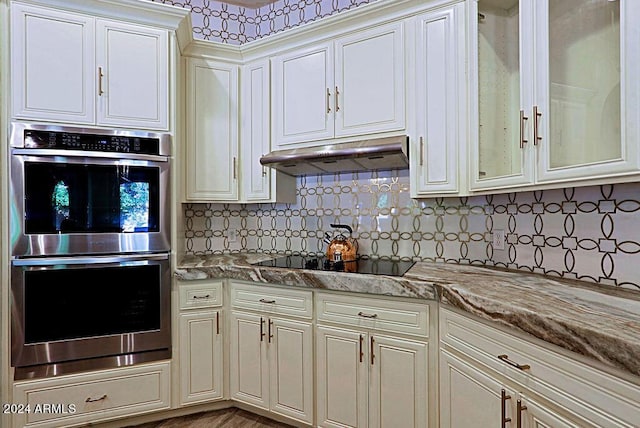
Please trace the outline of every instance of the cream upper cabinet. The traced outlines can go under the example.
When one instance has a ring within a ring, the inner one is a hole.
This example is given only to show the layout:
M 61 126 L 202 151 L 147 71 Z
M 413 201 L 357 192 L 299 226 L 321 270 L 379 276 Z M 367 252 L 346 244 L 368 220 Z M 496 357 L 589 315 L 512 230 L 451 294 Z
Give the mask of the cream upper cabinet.
M 124 126 L 132 128 L 168 129 L 168 36 L 167 31 L 111 21 L 96 20 L 96 57 L 98 72 L 98 114 L 97 123 L 103 125 Z
M 166 30 L 94 18 L 89 16 L 16 3 L 11 5 L 12 33 L 11 41 L 12 57 L 12 114 L 14 118 L 121 127 L 164 130 L 168 129 L 168 90 L 169 56 L 168 34 Z
M 413 137 L 410 164 L 412 197 L 420 197 L 435 194 L 457 193 L 466 190 L 466 164 L 465 159 L 466 131 L 465 113 L 467 104 L 465 72 L 465 7 L 463 2 L 450 7 L 441 9 L 418 16 L 416 20 L 416 54 L 415 99 L 416 131 Z
M 238 201 L 238 66 L 231 64 L 202 59 L 187 58 L 187 117 L 186 163 L 184 169 L 186 176 L 186 191 L 185 200 L 190 201 Z
M 471 176 L 471 190 L 497 189 L 518 186 L 610 178 L 639 172 L 640 83 L 636 77 L 640 71 L 640 58 L 638 54 L 640 35 L 636 23 L 640 17 L 640 3 L 629 1 L 543 0 L 495 1 L 481 0 L 477 4 L 472 1 L 470 17 L 472 81 L 477 89 L 471 106 L 477 106 L 477 115 L 472 115 Z
M 274 148 L 281 149 L 312 141 L 399 130 L 405 129 L 405 63 L 403 22 L 398 22 L 356 32 L 332 42 L 307 47 L 272 57 L 274 73 L 272 77 L 273 96 L 272 113 Z
M 258 60 L 245 65 L 241 68 L 240 90 L 241 94 L 240 165 L 240 200 L 246 202 L 295 202 L 295 178 L 278 172 L 273 169 L 260 165 L 260 158 L 271 151 L 270 118 L 270 65 L 268 60 Z
M 285 148 L 293 143 L 332 138 L 334 133 L 333 101 L 332 97 L 334 82 L 333 67 L 333 45 L 320 45 L 306 48 L 299 51 L 283 54 L 272 59 L 274 73 L 272 77 L 273 96 L 272 101 L 272 117 L 274 144 L 275 148 Z

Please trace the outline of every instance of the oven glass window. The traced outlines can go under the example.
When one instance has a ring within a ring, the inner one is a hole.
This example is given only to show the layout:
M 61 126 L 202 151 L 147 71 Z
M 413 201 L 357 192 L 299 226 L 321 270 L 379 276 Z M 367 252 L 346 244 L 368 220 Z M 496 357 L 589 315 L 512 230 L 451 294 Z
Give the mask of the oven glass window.
M 24 323 L 25 343 L 29 344 L 136 332 L 153 331 L 160 329 L 161 306 L 161 269 L 159 265 L 88 268 L 74 268 L 26 271 L 24 279 Z
M 93 165 L 31 162 L 25 162 L 25 230 L 27 234 L 84 233 L 113 233 L 158 232 L 160 203 L 159 196 L 159 167 Z

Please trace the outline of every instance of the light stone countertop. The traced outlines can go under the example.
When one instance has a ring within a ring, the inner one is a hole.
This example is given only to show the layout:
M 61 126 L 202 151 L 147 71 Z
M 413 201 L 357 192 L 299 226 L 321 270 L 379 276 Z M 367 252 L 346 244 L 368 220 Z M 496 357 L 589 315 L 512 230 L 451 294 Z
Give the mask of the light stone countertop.
M 318 289 L 436 300 L 480 317 L 529 334 L 545 341 L 633 374 L 640 377 L 640 292 L 597 285 L 584 282 L 558 279 L 541 275 L 464 265 L 418 262 L 402 277 L 255 266 L 250 264 L 282 256 L 265 254 L 232 254 L 228 255 L 188 256 L 181 260 L 176 270 L 179 280 L 223 278 Z

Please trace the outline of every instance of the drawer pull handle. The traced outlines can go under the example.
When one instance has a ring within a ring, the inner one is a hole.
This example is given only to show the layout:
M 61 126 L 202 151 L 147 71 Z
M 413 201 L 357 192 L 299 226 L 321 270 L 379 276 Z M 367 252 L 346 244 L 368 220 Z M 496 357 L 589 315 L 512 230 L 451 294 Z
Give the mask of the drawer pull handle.
M 363 344 L 364 338 L 362 334 L 360 335 L 359 336 L 359 362 L 362 363 L 364 354 L 363 351 Z
M 268 343 L 270 343 L 272 342 L 273 334 L 272 332 L 273 322 L 270 318 L 268 324 Z
M 506 428 L 506 423 L 511 421 L 511 418 L 507 418 L 506 415 L 506 401 L 512 398 L 510 397 L 512 396 L 507 395 L 505 390 L 503 388 L 501 391 L 501 428 Z
M 374 343 L 375 341 L 373 336 L 371 336 L 370 341 L 370 345 L 371 361 L 370 361 L 372 366 L 374 363 L 375 356 L 374 353 Z
M 527 365 L 522 365 L 509 360 L 508 355 L 504 354 L 503 355 L 499 355 L 498 358 L 499 359 L 512 366 L 521 370 L 529 370 L 531 366 Z
M 196 300 L 201 299 L 209 299 L 210 297 L 210 296 L 208 293 L 207 295 L 201 296 L 194 295 L 192 298 Z
M 264 340 L 265 333 L 264 332 L 264 322 L 265 322 L 263 318 L 261 316 L 260 318 L 260 341 L 263 342 Z
M 266 299 L 262 298 L 259 300 L 261 303 L 272 304 L 276 303 L 276 301 L 271 299 Z
M 361 317 L 368 318 L 377 318 L 378 314 L 374 313 L 375 314 L 368 314 L 363 312 L 359 312 L 357 315 Z
M 97 398 L 92 398 L 90 397 L 86 398 L 85 403 L 88 403 L 101 401 L 106 399 L 107 398 L 107 394 L 103 394 L 101 397 Z
M 219 335 L 220 333 L 220 312 L 216 312 L 216 334 Z

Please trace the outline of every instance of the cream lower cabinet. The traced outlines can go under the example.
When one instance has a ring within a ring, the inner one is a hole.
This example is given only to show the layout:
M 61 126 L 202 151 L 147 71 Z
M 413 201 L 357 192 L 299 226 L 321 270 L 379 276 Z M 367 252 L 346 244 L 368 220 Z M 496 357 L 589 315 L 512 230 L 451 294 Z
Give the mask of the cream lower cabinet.
M 41 379 L 21 381 L 14 384 L 12 402 L 24 406 L 22 412 L 16 412 L 13 416 L 12 427 L 22 427 L 55 428 L 101 422 L 117 418 L 134 416 L 170 408 L 170 390 L 171 365 L 169 361 L 160 362 L 106 370 Z
M 317 425 L 323 427 L 430 427 L 429 390 L 429 349 L 427 340 L 428 318 L 428 306 L 424 305 L 386 300 L 320 293 L 316 297 L 318 324 L 316 328 Z M 416 338 L 405 338 L 403 334 L 417 334 Z
M 526 428 L 549 427 L 559 428 L 572 427 L 637 427 L 640 420 L 640 412 L 637 407 L 640 397 L 640 390 L 638 386 L 561 354 L 487 325 L 470 318 L 445 309 L 440 309 L 440 424 L 441 428 L 485 427 Z
M 313 424 L 313 380 L 312 297 L 312 292 L 259 286 L 242 283 L 231 282 L 230 347 L 230 376 L 231 398 L 296 420 L 308 424 Z
M 185 405 L 211 401 L 223 398 L 223 352 L 224 348 L 222 299 L 223 281 L 194 281 L 187 284 L 179 284 L 180 294 L 179 334 L 180 371 L 180 404 Z

